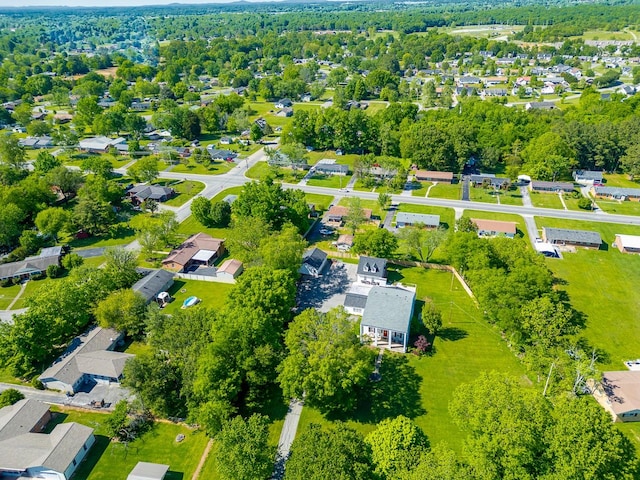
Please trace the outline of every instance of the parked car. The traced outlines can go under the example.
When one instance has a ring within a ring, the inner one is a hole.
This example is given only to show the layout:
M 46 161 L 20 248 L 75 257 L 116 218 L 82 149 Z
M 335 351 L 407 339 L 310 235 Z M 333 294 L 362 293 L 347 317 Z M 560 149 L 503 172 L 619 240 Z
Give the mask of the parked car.
M 326 228 L 322 228 L 319 230 L 320 234 L 325 235 L 331 235 L 334 233 L 333 230 Z

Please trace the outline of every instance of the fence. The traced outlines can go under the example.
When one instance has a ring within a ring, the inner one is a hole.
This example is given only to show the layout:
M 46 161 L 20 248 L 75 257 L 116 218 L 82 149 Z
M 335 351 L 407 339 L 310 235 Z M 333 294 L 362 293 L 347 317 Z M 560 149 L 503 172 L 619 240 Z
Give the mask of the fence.
M 201 275 L 185 273 L 176 273 L 175 277 L 189 280 L 193 280 L 211 282 L 233 284 L 237 283 L 235 279 L 229 276 L 217 276 Z

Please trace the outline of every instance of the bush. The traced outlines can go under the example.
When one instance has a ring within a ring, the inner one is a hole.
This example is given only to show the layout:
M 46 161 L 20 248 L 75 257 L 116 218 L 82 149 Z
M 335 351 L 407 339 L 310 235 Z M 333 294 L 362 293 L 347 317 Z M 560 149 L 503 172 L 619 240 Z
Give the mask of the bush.
M 47 275 L 43 271 L 43 273 L 31 276 L 30 279 L 36 281 L 45 279 Z M 20 279 L 16 279 L 15 284 L 20 283 L 21 280 Z
M 31 382 L 31 386 L 39 390 L 45 390 L 45 386 L 44 385 L 38 378 L 39 377 L 34 377 Z
M 56 278 L 61 275 L 62 269 L 60 266 L 56 264 L 52 264 L 47 267 L 46 272 L 47 276 L 50 278 Z
M 4 280 L 0 280 L 0 288 L 5 288 L 9 287 L 13 285 L 13 283 L 12 279 L 2 279 Z
M 585 197 L 583 197 L 578 200 L 578 207 L 582 209 L 589 210 L 593 209 L 592 208 L 592 203 L 590 199 Z
M 0 393 L 0 408 L 15 404 L 17 402 L 25 398 L 23 394 L 16 389 L 10 388 Z
M 83 265 L 84 261 L 83 257 L 82 257 L 75 253 L 71 253 L 71 254 L 64 256 L 62 260 L 62 264 L 65 269 L 69 270 Z

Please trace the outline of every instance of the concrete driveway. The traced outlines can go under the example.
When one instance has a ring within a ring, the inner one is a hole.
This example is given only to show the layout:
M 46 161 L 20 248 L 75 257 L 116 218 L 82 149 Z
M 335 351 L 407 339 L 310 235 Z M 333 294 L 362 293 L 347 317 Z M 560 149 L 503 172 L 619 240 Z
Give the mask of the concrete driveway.
M 298 288 L 298 297 L 297 302 L 299 311 L 309 308 L 314 308 L 322 312 L 326 312 L 340 305 L 343 305 L 346 293 L 350 286 L 356 279 L 357 265 L 334 261 L 329 268 L 328 266 L 321 276 L 316 278 L 306 278 L 300 281 Z

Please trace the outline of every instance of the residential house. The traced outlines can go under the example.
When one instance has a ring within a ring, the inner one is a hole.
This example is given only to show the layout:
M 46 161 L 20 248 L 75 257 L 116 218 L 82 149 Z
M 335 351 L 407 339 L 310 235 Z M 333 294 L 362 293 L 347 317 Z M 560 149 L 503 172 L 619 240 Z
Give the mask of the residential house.
M 623 422 L 635 422 L 640 421 L 640 371 L 609 371 L 602 374 L 602 380 L 596 387 L 593 392 L 594 397 L 612 416 L 614 421 Z
M 284 107 L 277 112 L 276 115 L 280 117 L 286 117 L 284 118 L 292 117 L 294 112 L 292 107 Z
M 602 242 L 599 232 L 563 229 L 543 227 L 543 241 L 555 245 L 564 245 L 579 246 L 598 249 Z
M 472 219 L 471 220 L 476 226 L 478 230 L 478 235 L 481 237 L 489 237 L 504 236 L 510 238 L 514 238 L 516 233 L 516 222 L 501 221 L 478 219 Z
M 125 364 L 134 355 L 112 351 L 123 338 L 123 334 L 113 329 L 107 329 L 100 327 L 94 327 L 73 340 L 65 352 L 47 369 L 38 378 L 45 387 L 54 390 L 58 390 L 72 394 L 76 393 L 83 384 L 89 383 L 118 384 L 122 376 Z
M 234 259 L 227 259 L 217 268 L 216 272 L 216 276 L 222 278 L 232 281 L 236 278 L 242 273 L 244 269 L 243 264 L 241 261 Z
M 166 475 L 169 470 L 169 465 L 160 464 L 144 462 L 138 462 L 134 468 L 127 477 L 127 480 L 164 480 Z
M 63 254 L 62 247 L 52 247 L 42 249 L 39 255 L 25 258 L 24 260 L 10 263 L 0 264 L 0 280 L 13 279 L 28 279 L 36 275 L 40 275 L 46 272 L 47 268 L 51 265 L 60 265 L 60 259 Z
M 616 233 L 613 245 L 618 248 L 620 252 L 625 253 L 640 253 L 640 236 L 617 234 Z
M 314 277 L 319 277 L 329 261 L 327 254 L 323 251 L 317 248 L 313 248 L 304 252 L 302 264 L 299 270 L 300 274 Z
M 333 243 L 339 251 L 349 251 L 353 245 L 354 239 L 354 235 L 345 234 L 341 234 L 335 242 Z
M 424 170 L 417 170 L 415 173 L 415 177 L 417 181 L 425 181 L 443 183 L 453 183 L 454 175 L 452 172 L 428 171 Z
M 233 143 L 233 139 L 231 137 L 225 136 L 220 138 L 219 143 L 222 145 L 229 145 Z
M 325 215 L 324 220 L 326 225 L 333 226 L 342 226 L 344 222 L 344 219 L 348 216 L 349 212 L 349 208 L 346 206 L 335 205 L 330 207 Z M 370 221 L 372 214 L 372 209 L 363 209 L 363 210 L 366 221 Z
M 139 205 L 148 199 L 154 200 L 158 202 L 164 202 L 171 198 L 175 195 L 175 190 L 169 187 L 158 185 L 140 184 L 133 187 L 127 191 L 127 195 L 131 200 L 134 205 Z
M 345 299 L 343 304 L 346 312 L 352 315 L 357 315 L 362 316 L 366 305 L 368 296 L 374 285 L 368 284 L 353 283 L 345 295 Z
M 287 107 L 291 107 L 293 106 L 293 102 L 289 99 L 288 98 L 284 98 L 275 103 L 275 108 L 278 109 L 282 109 Z
M 480 84 L 481 83 L 480 78 L 473 76 L 461 76 L 457 81 L 458 85 L 461 86 L 465 86 L 469 85 Z
M 27 137 L 18 141 L 20 145 L 26 148 L 38 149 L 47 148 L 54 146 L 53 139 L 48 136 L 42 136 L 38 137 Z
M 410 324 L 414 313 L 415 291 L 409 290 L 395 286 L 374 286 L 370 291 L 367 298 L 360 326 L 360 337 L 362 341 L 371 341 L 373 346 L 406 352 L 410 333 Z
M 575 181 L 579 183 L 586 183 L 601 184 L 603 181 L 603 173 L 605 172 L 599 171 L 581 170 L 577 170 L 572 173 L 572 175 Z
M 229 150 L 223 149 L 215 149 L 211 145 L 207 146 L 207 150 L 212 160 L 217 161 L 233 161 L 238 155 L 237 153 Z
M 73 119 L 73 115 L 70 114 L 65 112 L 58 112 L 58 113 L 54 115 L 53 119 L 55 124 L 65 124 L 71 122 Z
M 270 166 L 274 166 L 287 168 L 308 170 L 312 167 L 304 160 L 301 162 L 293 162 L 289 156 L 285 154 L 281 151 L 277 151 L 267 157 L 267 162 Z
M 381 285 L 387 285 L 387 261 L 388 260 L 374 257 L 360 256 L 357 271 L 357 281 L 362 284 Z
M 48 405 L 33 399 L 23 399 L 14 404 L 0 409 L 0 478 L 45 478 L 53 480 L 69 480 L 72 476 L 95 442 L 93 429 L 74 422 L 57 424 L 50 433 L 42 433 L 52 418 Z
M 555 104 L 553 102 L 547 101 L 542 101 L 540 102 L 528 102 L 525 106 L 525 110 L 551 110 L 556 108 Z
M 174 282 L 174 274 L 166 270 L 158 269 L 147 271 L 145 275 L 132 286 L 132 290 L 138 293 L 144 297 L 147 304 L 157 299 L 159 293 L 168 291 Z
M 508 79 L 507 77 L 503 76 L 492 76 L 490 77 L 486 77 L 482 79 L 483 84 L 488 87 L 490 86 L 494 86 L 507 83 Z
M 111 138 L 101 136 L 84 139 L 79 141 L 79 149 L 91 153 L 107 153 L 111 147 L 115 147 L 118 145 L 126 144 L 126 140 L 123 138 L 109 139 Z
M 193 235 L 186 240 L 176 249 L 171 252 L 162 262 L 163 268 L 177 272 L 182 272 L 187 273 L 201 267 L 211 267 L 217 258 L 221 257 L 224 252 L 224 240 L 215 238 L 201 232 Z
M 398 212 L 396 216 L 396 228 L 403 228 L 409 226 L 422 226 L 428 228 L 438 228 L 440 221 L 440 216 L 438 215 L 403 212 Z
M 558 192 L 570 193 L 574 191 L 574 187 L 573 183 L 566 182 L 562 182 L 542 181 L 532 180 L 529 184 L 529 190 L 536 192 L 545 192 L 560 193 Z
M 321 161 L 316 164 L 315 168 L 315 172 L 320 174 L 327 175 L 337 175 L 346 176 L 349 172 L 349 165 L 340 164 L 333 162 L 327 162 Z
M 470 180 L 471 184 L 475 187 L 479 187 L 483 186 L 488 185 L 494 188 L 502 188 L 506 184 L 510 184 L 510 179 L 503 177 L 497 177 L 493 174 L 475 174 L 470 176 Z
M 506 97 L 508 94 L 508 90 L 505 88 L 488 88 L 484 90 L 484 92 L 485 96 L 492 97 Z
M 625 200 L 636 201 L 640 201 L 640 188 L 611 187 L 599 186 L 594 185 L 591 189 L 591 193 L 597 198 L 601 198 L 625 201 Z

